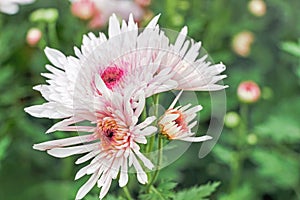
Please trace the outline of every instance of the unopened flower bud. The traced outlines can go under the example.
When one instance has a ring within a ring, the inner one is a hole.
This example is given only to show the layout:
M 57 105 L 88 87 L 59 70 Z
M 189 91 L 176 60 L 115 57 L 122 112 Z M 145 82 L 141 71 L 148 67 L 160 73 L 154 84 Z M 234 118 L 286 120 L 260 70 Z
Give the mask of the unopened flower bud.
M 232 47 L 234 52 L 239 55 L 245 57 L 246 57 L 250 54 L 251 48 L 251 46 L 254 41 L 254 35 L 252 32 L 248 31 L 245 31 L 238 33 L 234 38 L 232 42 Z
M 40 29 L 36 28 L 32 28 L 28 30 L 26 38 L 27 43 L 31 46 L 36 46 L 41 39 L 42 37 L 42 31 Z
M 250 12 L 254 15 L 259 17 L 265 15 L 266 11 L 266 5 L 264 1 L 262 0 L 251 0 L 248 5 L 248 8 Z
M 237 90 L 237 94 L 240 101 L 246 103 L 252 103 L 257 102 L 261 95 L 261 92 L 259 86 L 254 82 L 252 81 L 247 81 L 240 83 Z
M 83 20 L 87 20 L 93 17 L 96 11 L 96 7 L 94 2 L 90 0 L 80 0 L 72 3 L 71 7 L 71 11 L 73 15 Z
M 227 126 L 229 128 L 234 128 L 238 126 L 240 122 L 240 116 L 235 112 L 228 112 L 225 116 L 224 122 L 226 127 Z
M 257 144 L 257 140 L 258 140 L 256 135 L 252 133 L 247 136 L 247 140 L 248 144 L 253 145 Z

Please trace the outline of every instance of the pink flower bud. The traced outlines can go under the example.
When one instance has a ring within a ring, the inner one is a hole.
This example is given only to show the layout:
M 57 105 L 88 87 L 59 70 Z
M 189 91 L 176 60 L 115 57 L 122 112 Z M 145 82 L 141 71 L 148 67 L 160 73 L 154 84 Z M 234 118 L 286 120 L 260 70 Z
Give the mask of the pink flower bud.
M 42 37 L 42 33 L 40 29 L 36 28 L 31 28 L 27 33 L 26 39 L 27 43 L 31 46 L 36 46 L 38 42 L 39 42 Z
M 93 1 L 89 0 L 79 0 L 74 2 L 73 2 L 71 6 L 71 11 L 73 15 L 83 20 L 87 20 L 91 18 L 92 18 L 96 11 L 96 7 Z
M 254 40 L 254 35 L 252 32 L 248 31 L 244 31 L 239 33 L 238 33 L 234 38 L 232 42 L 232 47 L 235 53 L 241 56 L 246 57 L 250 54 L 251 48 L 251 46 Z
M 248 5 L 248 8 L 250 12 L 254 15 L 259 17 L 264 15 L 266 12 L 266 5 L 264 1 L 262 0 L 251 0 Z
M 254 82 L 252 81 L 247 81 L 240 83 L 237 90 L 237 94 L 240 101 L 246 103 L 252 103 L 257 102 L 261 95 L 261 92 L 259 86 Z

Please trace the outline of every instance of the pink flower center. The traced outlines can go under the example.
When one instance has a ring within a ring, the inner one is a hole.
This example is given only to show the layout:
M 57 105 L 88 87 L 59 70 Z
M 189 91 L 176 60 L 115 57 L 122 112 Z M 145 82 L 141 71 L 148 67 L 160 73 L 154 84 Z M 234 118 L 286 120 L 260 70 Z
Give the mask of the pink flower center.
M 181 127 L 182 130 L 187 130 L 187 124 L 185 120 L 185 118 L 181 111 L 177 110 L 172 111 L 169 113 L 173 114 L 179 114 L 179 116 L 173 121 L 178 125 L 176 126 Z
M 101 77 L 104 82 L 109 89 L 111 89 L 120 81 L 124 74 L 124 71 L 116 66 L 109 66 L 101 73 Z

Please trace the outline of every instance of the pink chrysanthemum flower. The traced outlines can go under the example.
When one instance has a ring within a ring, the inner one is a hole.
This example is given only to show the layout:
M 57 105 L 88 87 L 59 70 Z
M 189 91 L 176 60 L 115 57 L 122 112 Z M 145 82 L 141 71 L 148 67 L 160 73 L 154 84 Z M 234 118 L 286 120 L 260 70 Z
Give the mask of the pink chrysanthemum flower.
M 202 110 L 202 106 L 198 105 L 194 107 L 190 108 L 191 104 L 190 104 L 183 106 L 179 106 L 174 108 L 175 105 L 182 93 L 182 91 L 181 91 L 174 100 L 168 109 L 164 114 L 158 121 L 158 124 L 160 128 L 160 132 L 161 134 L 166 136 L 169 140 L 179 140 L 191 142 L 200 142 L 212 139 L 212 137 L 207 135 L 199 137 L 195 137 L 195 133 L 190 130 L 197 124 L 197 121 L 193 121 L 197 115 L 196 113 L 201 110 Z
M 12 15 L 12 14 L 16 14 L 19 10 L 19 5 L 25 4 L 29 4 L 34 2 L 36 0 L 0 0 L 0 12 L 1 12 Z
M 74 130 L 90 132 L 90 134 L 55 140 L 33 145 L 35 149 L 45 151 L 49 154 L 55 157 L 62 158 L 77 154 L 86 154 L 77 160 L 75 164 L 80 164 L 85 162 L 91 160 L 89 164 L 78 171 L 75 178 L 76 180 L 86 175 L 91 175 L 90 179 L 80 188 L 75 199 L 81 199 L 93 188 L 96 183 L 101 189 L 99 198 L 102 199 L 107 193 L 110 187 L 112 180 L 117 178 L 119 173 L 119 186 L 122 187 L 126 185 L 128 181 L 128 167 L 133 166 L 137 173 L 137 178 L 139 182 L 143 184 L 147 183 L 147 176 L 140 162 L 150 170 L 154 167 L 150 160 L 145 157 L 140 151 L 139 143 L 147 144 L 146 136 L 150 135 L 156 132 L 157 128 L 153 126 L 149 126 L 155 119 L 155 117 L 149 117 L 137 125 L 138 117 L 144 106 L 145 101 L 141 100 L 145 97 L 140 93 L 141 102 L 139 101 L 135 111 L 131 107 L 130 91 L 126 91 L 129 95 L 124 97 L 118 93 L 114 93 L 106 87 L 101 78 L 96 80 L 97 89 L 104 95 L 94 100 L 95 112 L 91 113 L 88 118 L 95 119 L 90 122 L 97 125 L 93 126 L 70 125 L 59 129 L 67 131 Z

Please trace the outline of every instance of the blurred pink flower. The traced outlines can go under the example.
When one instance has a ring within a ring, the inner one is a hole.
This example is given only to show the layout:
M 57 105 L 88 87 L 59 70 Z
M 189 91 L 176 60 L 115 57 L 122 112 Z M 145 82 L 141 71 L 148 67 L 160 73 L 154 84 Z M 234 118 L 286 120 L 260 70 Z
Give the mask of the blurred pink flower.
M 146 7 L 150 5 L 151 4 L 151 0 L 134 0 L 136 3 L 142 7 Z
M 77 17 L 84 20 L 87 20 L 91 18 L 96 15 L 97 10 L 94 2 L 90 0 L 77 0 L 72 3 L 71 8 L 72 14 Z
M 164 114 L 158 121 L 158 124 L 160 128 L 160 133 L 164 135 L 170 140 L 179 140 L 191 142 L 200 142 L 212 139 L 212 137 L 207 135 L 199 137 L 194 137 L 195 133 L 190 130 L 197 124 L 197 121 L 193 121 L 197 115 L 196 113 L 201 110 L 202 110 L 202 106 L 198 105 L 194 107 L 190 108 L 191 104 L 190 104 L 183 106 L 174 107 L 179 98 L 182 93 L 182 91 L 181 91 L 174 100 L 167 111 Z
M 31 46 L 36 46 L 41 39 L 42 37 L 42 31 L 40 29 L 36 28 L 32 28 L 28 30 L 26 38 L 27 43 Z
M 119 17 L 128 20 L 128 17 L 131 12 L 134 16 L 135 21 L 139 21 L 142 20 L 144 14 L 144 10 L 132 0 L 71 0 L 72 4 L 72 7 L 76 7 L 77 15 L 74 15 L 80 17 L 79 13 L 85 12 L 91 14 L 90 18 L 89 27 L 93 29 L 100 28 L 104 26 L 108 21 L 110 16 L 114 13 Z M 90 5 L 94 5 L 92 10 Z M 88 8 L 83 8 L 86 7 Z
M 241 101 L 245 103 L 252 103 L 257 102 L 261 95 L 261 92 L 259 87 L 255 82 L 251 81 L 245 81 L 241 83 L 240 83 L 238 87 L 237 92 L 238 97 L 240 100 Z
M 36 0 L 0 0 L 0 12 L 2 12 L 8 14 L 16 14 L 19 10 L 19 3 L 20 5 L 33 3 Z

